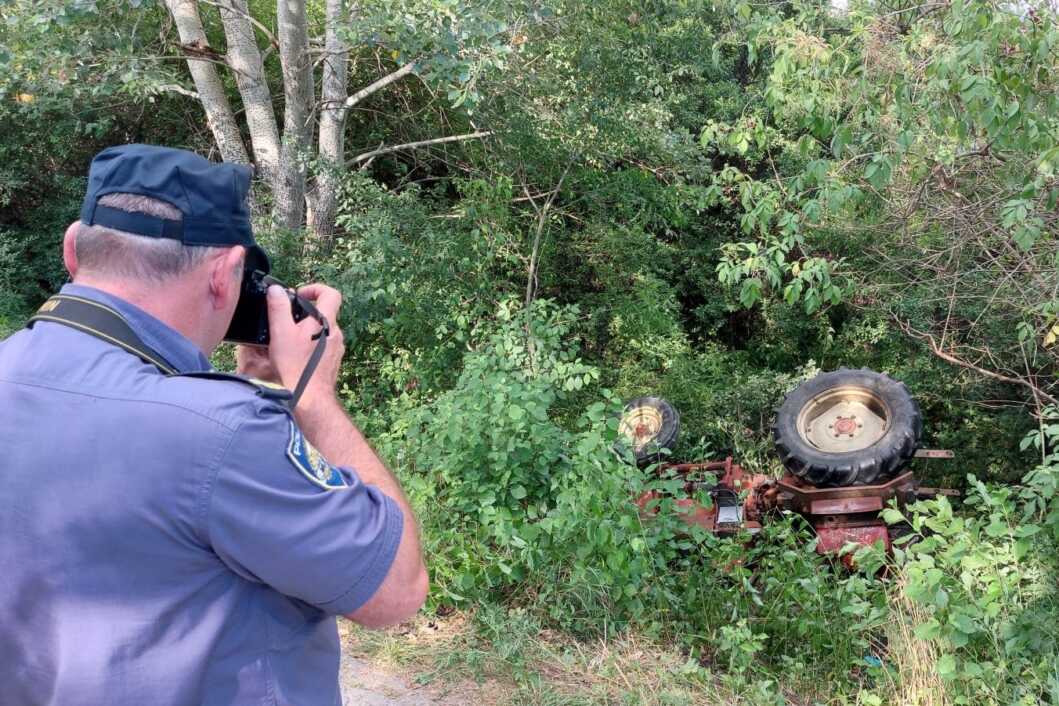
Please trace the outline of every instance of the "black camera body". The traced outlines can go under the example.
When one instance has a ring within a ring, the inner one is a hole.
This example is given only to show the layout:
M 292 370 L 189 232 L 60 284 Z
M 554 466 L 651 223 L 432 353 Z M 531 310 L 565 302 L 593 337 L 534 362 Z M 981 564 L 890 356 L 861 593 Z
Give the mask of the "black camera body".
M 312 314 L 310 306 L 282 283 L 261 270 L 248 269 L 244 274 L 240 296 L 233 318 L 224 340 L 228 342 L 246 345 L 267 346 L 269 341 L 267 294 L 268 287 L 273 284 L 281 286 L 290 300 L 292 316 L 295 322 L 299 322 Z

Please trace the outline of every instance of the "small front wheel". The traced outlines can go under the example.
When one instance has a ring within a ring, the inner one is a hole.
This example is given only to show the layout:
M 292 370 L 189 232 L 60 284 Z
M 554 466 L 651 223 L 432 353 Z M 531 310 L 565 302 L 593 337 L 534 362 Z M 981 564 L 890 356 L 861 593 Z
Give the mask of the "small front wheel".
M 676 409 L 666 400 L 656 397 L 643 397 L 632 400 L 625 405 L 619 424 L 619 442 L 631 449 L 638 465 L 644 465 L 660 460 L 661 450 L 671 448 L 679 433 L 679 415 Z

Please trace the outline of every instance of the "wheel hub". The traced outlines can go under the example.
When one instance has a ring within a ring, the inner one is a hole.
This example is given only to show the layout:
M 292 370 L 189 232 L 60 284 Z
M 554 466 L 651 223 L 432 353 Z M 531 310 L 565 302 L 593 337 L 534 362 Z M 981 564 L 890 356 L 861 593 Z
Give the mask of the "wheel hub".
M 857 421 L 855 416 L 851 415 L 850 417 L 837 417 L 834 423 L 831 427 L 836 438 L 844 434 L 854 436 L 860 426 Z
M 826 453 L 844 453 L 866 449 L 881 440 L 889 428 L 890 413 L 881 397 L 867 389 L 858 387 L 843 387 L 828 391 L 814 398 L 803 406 L 798 419 L 798 431 L 804 441 Z
M 658 435 L 662 427 L 663 422 L 662 413 L 651 407 L 643 406 L 628 410 L 623 416 L 619 428 L 619 433 L 631 441 L 636 451 L 640 451 L 653 439 Z

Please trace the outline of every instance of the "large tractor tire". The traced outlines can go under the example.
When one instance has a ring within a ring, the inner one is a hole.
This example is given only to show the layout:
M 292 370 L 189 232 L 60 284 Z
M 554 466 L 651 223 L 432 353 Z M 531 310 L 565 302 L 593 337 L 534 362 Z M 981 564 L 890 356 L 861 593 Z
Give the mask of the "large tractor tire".
M 671 449 L 679 433 L 679 413 L 668 401 L 657 397 L 643 397 L 629 401 L 625 406 L 619 422 L 618 436 L 620 444 L 630 450 L 638 465 L 644 465 L 661 460 L 661 449 Z
M 778 411 L 773 429 L 776 449 L 784 465 L 792 474 L 818 486 L 872 485 L 890 479 L 910 462 L 919 446 L 922 430 L 920 409 L 904 384 L 885 375 L 867 369 L 853 370 L 843 368 L 835 371 L 821 374 L 805 382 L 788 395 Z

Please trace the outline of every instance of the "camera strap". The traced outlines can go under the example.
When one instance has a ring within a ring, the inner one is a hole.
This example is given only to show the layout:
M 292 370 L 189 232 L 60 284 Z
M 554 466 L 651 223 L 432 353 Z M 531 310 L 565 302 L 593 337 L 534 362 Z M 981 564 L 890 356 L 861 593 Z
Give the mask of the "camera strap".
M 317 343 L 293 391 L 289 406 L 293 410 L 305 389 L 320 361 L 326 348 L 327 339 L 330 334 L 330 326 L 326 318 L 316 307 L 312 302 L 299 296 L 277 279 L 267 274 L 261 278 L 266 287 L 276 285 L 289 292 L 300 308 L 320 324 L 321 330 L 311 337 Z
M 177 375 L 178 373 L 162 356 L 144 343 L 120 313 L 105 304 L 77 296 L 58 294 L 48 299 L 28 321 L 27 328 L 32 328 L 37 321 L 45 321 L 61 324 L 83 332 L 123 349 L 155 367 L 165 375 Z
M 210 377 L 235 380 L 250 384 L 265 392 L 264 396 L 282 401 L 290 410 L 295 407 L 323 355 L 330 329 L 326 320 L 313 306 L 310 313 L 321 323 L 322 329 L 312 338 L 318 342 L 292 394 L 284 390 L 282 395 L 266 383 L 259 383 L 248 378 L 209 371 L 186 373 L 180 373 L 166 361 L 164 357 L 142 341 L 122 315 L 114 309 L 102 303 L 73 295 L 57 294 L 48 299 L 27 322 L 27 328 L 32 328 L 37 321 L 57 323 L 81 331 L 120 348 L 153 366 L 166 376 Z
M 320 321 L 323 326 L 322 330 L 312 337 L 317 343 L 305 367 L 293 392 L 289 405 L 292 410 L 295 406 L 303 393 L 319 362 L 325 350 L 329 333 L 329 327 L 325 318 L 321 317 Z

